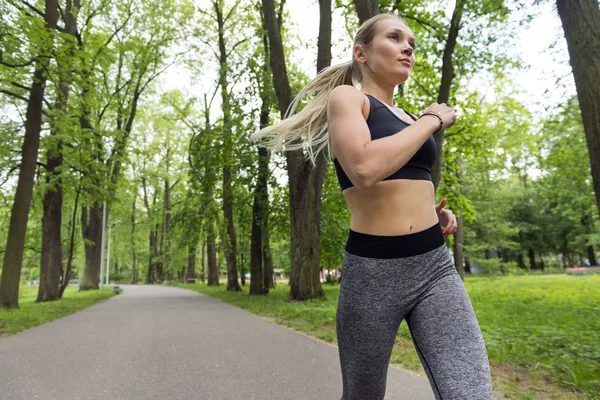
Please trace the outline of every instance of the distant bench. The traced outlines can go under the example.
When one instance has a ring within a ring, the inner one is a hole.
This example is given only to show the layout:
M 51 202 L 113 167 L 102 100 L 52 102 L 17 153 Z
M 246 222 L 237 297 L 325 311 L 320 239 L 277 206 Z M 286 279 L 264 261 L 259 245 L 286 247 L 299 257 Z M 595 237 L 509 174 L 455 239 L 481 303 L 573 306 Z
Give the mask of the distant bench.
M 569 275 L 583 275 L 600 273 L 600 266 L 596 266 L 594 267 L 579 267 L 567 268 L 565 272 Z

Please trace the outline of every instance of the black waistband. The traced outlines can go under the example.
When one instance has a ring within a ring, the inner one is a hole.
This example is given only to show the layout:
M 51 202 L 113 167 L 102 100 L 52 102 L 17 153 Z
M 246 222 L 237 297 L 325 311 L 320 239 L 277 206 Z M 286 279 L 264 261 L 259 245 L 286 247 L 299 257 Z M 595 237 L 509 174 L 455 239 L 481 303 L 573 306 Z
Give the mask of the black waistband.
M 382 258 L 386 259 L 407 257 L 425 253 L 435 249 L 444 244 L 444 239 L 439 221 L 437 224 L 425 230 L 405 235 L 393 236 L 384 236 L 374 235 L 356 232 L 351 229 L 349 235 L 345 248 L 347 252 L 359 256 L 373 258 Z

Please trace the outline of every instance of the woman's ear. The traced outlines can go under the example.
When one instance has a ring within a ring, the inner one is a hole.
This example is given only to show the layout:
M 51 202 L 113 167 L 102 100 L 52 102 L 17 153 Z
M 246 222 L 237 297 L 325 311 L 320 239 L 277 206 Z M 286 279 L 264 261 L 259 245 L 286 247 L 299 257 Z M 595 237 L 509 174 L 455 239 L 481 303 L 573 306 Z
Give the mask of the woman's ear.
M 353 56 L 356 61 L 358 64 L 362 64 L 366 63 L 367 59 L 366 57 L 365 50 L 362 46 L 358 44 L 354 46 L 353 51 Z

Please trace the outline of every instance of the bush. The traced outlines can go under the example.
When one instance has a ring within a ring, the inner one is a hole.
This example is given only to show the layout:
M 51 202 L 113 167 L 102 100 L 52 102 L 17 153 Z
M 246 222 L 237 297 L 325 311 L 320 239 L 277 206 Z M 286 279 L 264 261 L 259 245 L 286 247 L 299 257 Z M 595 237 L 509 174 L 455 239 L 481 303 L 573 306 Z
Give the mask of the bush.
M 520 275 L 524 275 L 528 272 L 518 267 L 516 262 L 510 262 L 504 263 L 501 259 L 497 258 L 492 258 L 490 259 L 479 259 L 475 260 L 477 264 L 479 269 L 483 274 L 494 275 L 503 275 L 507 274 Z

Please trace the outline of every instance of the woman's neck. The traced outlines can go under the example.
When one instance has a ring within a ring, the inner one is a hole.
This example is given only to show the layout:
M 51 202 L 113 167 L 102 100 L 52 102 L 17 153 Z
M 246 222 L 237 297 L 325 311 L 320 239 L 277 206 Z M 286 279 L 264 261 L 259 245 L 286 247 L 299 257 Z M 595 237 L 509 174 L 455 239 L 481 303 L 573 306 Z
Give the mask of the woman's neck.
M 390 106 L 390 107 L 394 107 L 393 98 L 394 86 L 388 87 L 383 87 L 379 85 L 373 84 L 366 84 L 361 87 L 361 92 L 371 95 Z

